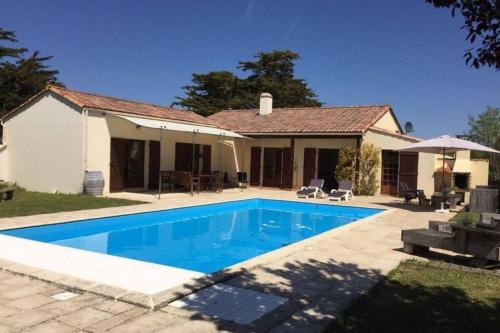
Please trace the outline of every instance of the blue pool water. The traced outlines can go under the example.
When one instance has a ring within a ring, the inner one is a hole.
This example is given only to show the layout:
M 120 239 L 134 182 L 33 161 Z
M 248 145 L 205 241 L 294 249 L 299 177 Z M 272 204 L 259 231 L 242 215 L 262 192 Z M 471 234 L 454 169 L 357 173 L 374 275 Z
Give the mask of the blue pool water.
M 0 232 L 2 234 L 112 255 L 181 268 L 206 273 L 210 273 L 279 248 L 377 213 L 382 210 L 374 209 L 262 199 L 245 200 L 111 217 L 94 219 L 44 226 L 8 230 Z

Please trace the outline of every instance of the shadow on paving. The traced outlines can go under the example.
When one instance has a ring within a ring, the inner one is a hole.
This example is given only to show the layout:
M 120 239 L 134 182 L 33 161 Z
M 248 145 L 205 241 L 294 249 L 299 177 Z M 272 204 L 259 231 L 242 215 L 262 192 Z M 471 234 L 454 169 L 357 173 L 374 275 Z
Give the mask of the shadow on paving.
M 471 298 L 461 289 L 453 287 L 431 286 L 426 286 L 418 284 L 406 284 L 390 279 L 385 279 L 374 288 L 366 295 L 353 302 L 351 307 L 341 314 L 331 325 L 328 332 L 465 332 L 498 332 L 500 325 L 500 298 L 481 300 Z
M 409 204 L 405 204 L 401 201 L 394 201 L 390 202 L 374 202 L 373 204 L 387 207 L 391 208 L 395 208 L 412 212 L 430 212 L 434 211 L 434 207 L 433 209 L 432 206 L 422 206 L 418 205 L 418 201 L 417 203 L 413 202 Z
M 354 264 L 331 261 L 324 262 L 309 259 L 290 261 L 283 261 L 278 268 L 268 267 L 260 267 L 222 282 L 232 287 L 237 287 L 287 298 L 287 302 L 248 325 L 242 325 L 234 322 L 205 315 L 201 312 L 184 312 L 190 320 L 202 320 L 209 321 L 215 324 L 218 330 L 238 332 L 263 332 L 271 330 L 287 332 L 295 329 L 310 332 L 322 331 L 335 317 L 336 313 L 344 308 L 360 295 L 377 283 L 382 276 L 377 270 L 363 269 Z M 180 310 L 167 306 L 161 310 L 174 313 Z M 232 305 L 233 310 L 246 306 L 235 301 Z M 204 300 L 196 300 L 197 305 Z M 227 308 L 226 313 L 232 310 Z M 196 298 L 196 294 L 190 296 Z M 238 295 L 234 295 L 236 300 Z

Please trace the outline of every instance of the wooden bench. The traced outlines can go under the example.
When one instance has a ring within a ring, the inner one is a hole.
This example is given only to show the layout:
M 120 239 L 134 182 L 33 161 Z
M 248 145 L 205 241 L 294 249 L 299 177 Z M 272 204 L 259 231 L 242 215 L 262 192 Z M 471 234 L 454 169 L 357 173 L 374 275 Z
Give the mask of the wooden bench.
M 475 257 L 488 260 L 500 261 L 500 226 L 496 222 L 484 227 L 485 223 L 481 223 L 476 226 L 468 226 L 455 223 L 429 221 L 429 229 L 419 229 L 403 230 L 401 238 L 404 243 L 404 252 L 411 254 L 426 252 L 431 248 L 437 248 L 474 256 Z M 492 221 L 497 221 L 494 217 Z
M 15 187 L 3 187 L 5 188 L 0 188 L 0 201 L 5 200 L 10 200 L 14 199 L 15 195 Z
M 448 229 L 449 223 L 437 221 L 429 221 L 429 229 L 418 229 L 402 230 L 402 235 L 401 237 L 405 247 L 403 249 L 405 253 L 414 254 L 429 252 L 429 248 L 438 248 L 453 251 L 455 247 L 452 234 Z

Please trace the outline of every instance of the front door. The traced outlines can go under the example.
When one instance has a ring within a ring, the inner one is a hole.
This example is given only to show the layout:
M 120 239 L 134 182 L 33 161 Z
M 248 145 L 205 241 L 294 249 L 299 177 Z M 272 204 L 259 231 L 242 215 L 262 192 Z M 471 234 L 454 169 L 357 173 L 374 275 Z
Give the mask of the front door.
M 282 174 L 283 152 L 283 148 L 264 148 L 264 153 L 263 176 L 263 186 L 276 187 L 281 187 L 282 181 Z
M 160 160 L 160 141 L 149 141 L 149 179 L 148 186 L 150 190 L 157 189 L 159 185 Z
M 419 157 L 418 153 L 408 153 L 400 153 L 399 158 L 399 183 L 404 182 L 407 184 L 410 189 L 417 189 L 418 169 L 418 157 Z
M 121 191 L 125 188 L 144 188 L 144 141 L 140 140 L 135 140 L 112 138 L 111 143 L 110 170 L 110 191 Z
M 338 149 L 318 149 L 318 174 L 317 178 L 324 179 L 324 190 L 329 192 L 333 188 L 338 189 L 338 183 L 336 179 L 335 171 L 337 166 L 338 160 Z
M 397 151 L 382 150 L 382 157 L 381 180 L 381 194 L 397 195 L 398 189 L 398 182 L 399 160 L 399 155 Z

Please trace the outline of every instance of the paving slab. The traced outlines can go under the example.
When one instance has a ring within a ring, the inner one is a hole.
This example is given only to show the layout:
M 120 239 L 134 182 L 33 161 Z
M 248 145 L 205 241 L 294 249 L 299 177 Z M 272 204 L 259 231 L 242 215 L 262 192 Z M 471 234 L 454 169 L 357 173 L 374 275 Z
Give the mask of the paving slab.
M 22 331 L 24 333 L 70 333 L 75 332 L 78 330 L 75 328 L 67 325 L 57 321 L 58 320 L 50 320 L 48 321 L 43 323 L 32 327 Z
M 7 303 L 7 305 L 21 310 L 27 310 L 36 308 L 46 304 L 49 304 L 55 302 L 56 300 L 50 297 L 44 295 L 38 294 L 32 294 L 34 295 L 25 296 L 27 297 L 18 298 L 9 303 Z
M 57 317 L 57 320 L 63 323 L 76 328 L 83 329 L 89 326 L 94 325 L 99 322 L 113 317 L 113 314 L 100 310 L 91 307 L 87 307 L 73 313 Z

